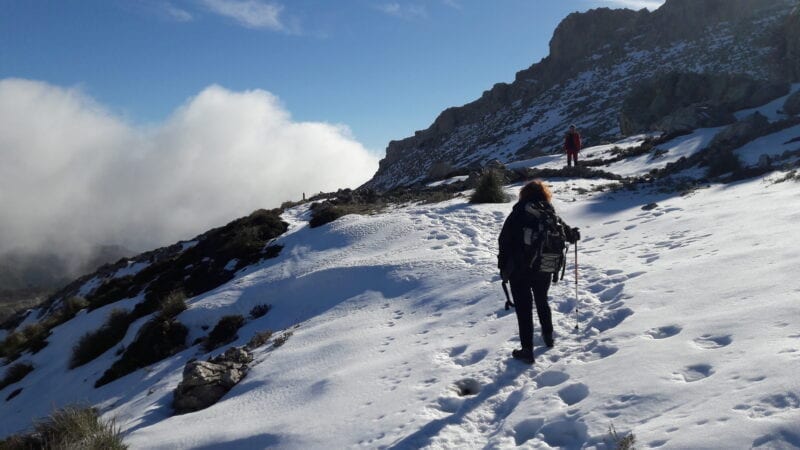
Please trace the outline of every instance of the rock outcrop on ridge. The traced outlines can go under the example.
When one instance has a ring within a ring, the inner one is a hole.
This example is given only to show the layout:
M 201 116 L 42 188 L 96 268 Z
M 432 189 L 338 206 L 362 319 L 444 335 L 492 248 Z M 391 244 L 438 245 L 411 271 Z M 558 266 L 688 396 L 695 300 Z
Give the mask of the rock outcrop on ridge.
M 641 83 L 672 72 L 742 77 L 756 84 L 764 83 L 766 92 L 800 78 L 800 17 L 794 0 L 669 0 L 654 12 L 602 8 L 569 15 L 559 24 L 551 40 L 549 56 L 517 74 L 513 83 L 498 83 L 472 103 L 444 110 L 429 128 L 405 139 L 390 142 L 376 174 L 364 187 L 383 191 L 428 179 L 431 172 L 440 172 L 441 167 L 463 168 L 482 165 L 495 158 L 504 161 L 558 149 L 564 131 L 571 122 L 577 124 L 590 145 L 622 135 L 620 116 L 623 102 L 632 89 Z M 639 124 L 635 129 L 654 129 L 665 124 Z M 718 116 L 730 118 L 727 110 L 713 112 Z

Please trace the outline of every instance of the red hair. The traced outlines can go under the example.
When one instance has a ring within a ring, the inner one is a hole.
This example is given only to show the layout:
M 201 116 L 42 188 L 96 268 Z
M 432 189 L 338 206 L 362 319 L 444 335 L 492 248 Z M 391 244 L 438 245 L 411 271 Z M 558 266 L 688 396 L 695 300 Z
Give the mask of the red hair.
M 552 194 L 548 186 L 541 180 L 537 179 L 525 184 L 520 191 L 519 196 L 520 201 L 527 202 L 539 201 L 549 203 L 551 202 Z

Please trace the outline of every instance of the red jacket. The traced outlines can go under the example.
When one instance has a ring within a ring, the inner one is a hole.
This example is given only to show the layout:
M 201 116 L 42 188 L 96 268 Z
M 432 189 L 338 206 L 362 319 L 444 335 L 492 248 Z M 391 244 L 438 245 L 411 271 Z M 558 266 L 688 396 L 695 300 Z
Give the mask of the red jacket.
M 568 132 L 565 136 L 564 149 L 566 151 L 572 151 L 576 152 L 581 150 L 582 146 L 580 134 L 577 131 L 573 133 Z

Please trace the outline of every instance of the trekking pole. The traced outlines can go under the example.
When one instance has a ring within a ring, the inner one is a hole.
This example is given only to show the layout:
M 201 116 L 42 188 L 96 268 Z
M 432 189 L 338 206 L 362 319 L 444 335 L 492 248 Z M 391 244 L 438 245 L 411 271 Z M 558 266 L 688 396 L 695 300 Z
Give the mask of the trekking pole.
M 509 294 L 506 281 L 502 281 L 502 287 L 506 297 L 505 310 L 508 311 L 511 307 L 515 307 L 516 306 L 512 301 L 509 295 Z
M 578 313 L 579 302 L 578 283 L 578 244 L 579 243 L 575 242 L 575 263 L 574 261 L 575 268 L 575 289 L 576 295 L 575 293 L 576 298 L 575 313 L 575 331 L 579 330 Z

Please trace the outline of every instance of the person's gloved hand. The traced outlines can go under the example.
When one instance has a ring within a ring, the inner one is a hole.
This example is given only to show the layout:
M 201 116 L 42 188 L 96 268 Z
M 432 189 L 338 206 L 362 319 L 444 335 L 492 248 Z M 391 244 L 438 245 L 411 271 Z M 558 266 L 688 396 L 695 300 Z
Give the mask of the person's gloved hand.
M 566 237 L 568 242 L 573 244 L 580 240 L 580 235 L 579 230 L 576 226 L 572 228 L 566 227 L 565 231 Z

